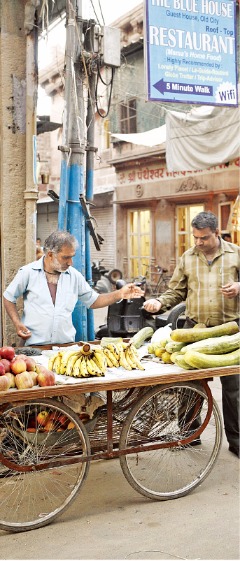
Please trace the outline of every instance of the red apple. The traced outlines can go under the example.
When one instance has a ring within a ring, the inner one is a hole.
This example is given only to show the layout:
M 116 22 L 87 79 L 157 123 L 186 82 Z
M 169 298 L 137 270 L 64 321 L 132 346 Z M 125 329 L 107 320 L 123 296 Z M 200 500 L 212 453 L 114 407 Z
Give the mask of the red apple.
M 8 375 L 2 375 L 4 376 L 0 376 L 0 391 L 6 391 L 8 390 L 10 386 L 10 382 L 7 376 Z
M 4 347 L 0 348 L 0 356 L 3 358 L 5 358 L 11 361 L 14 358 L 15 354 L 15 349 L 13 347 L 9 346 L 2 346 Z
M 0 364 L 3 364 L 5 369 L 5 372 L 10 372 L 10 361 L 7 359 L 4 358 L 0 360 Z
M 55 429 L 55 425 L 53 421 L 49 420 L 44 427 L 44 430 L 48 432 L 56 430 Z
M 32 357 L 26 356 L 25 360 L 26 366 L 26 370 L 29 371 L 35 371 L 36 367 L 36 362 Z
M 41 370 L 38 374 L 37 379 L 39 386 L 43 387 L 46 386 L 54 386 L 55 384 L 55 375 L 52 371 L 45 369 L 46 370 Z
M 10 383 L 10 387 L 16 387 L 15 381 L 15 377 L 13 373 L 9 372 L 6 372 L 5 376 L 7 377 Z
M 28 371 L 24 371 L 17 374 L 16 373 L 15 379 L 15 383 L 18 389 L 25 389 L 32 388 L 33 386 L 33 380 L 31 376 Z
M 46 372 L 47 370 L 47 369 L 44 365 L 38 364 L 37 363 L 35 369 L 38 374 L 41 372 Z
M 38 375 L 37 372 L 33 371 L 28 371 L 31 376 L 33 380 L 33 385 L 38 385 L 38 383 L 37 379 Z
M 0 376 L 1 376 L 5 375 L 6 371 L 5 370 L 4 364 L 2 364 L 1 360 L 0 363 Z
M 58 418 L 57 420 L 59 424 L 63 427 L 65 426 L 68 420 L 68 418 L 63 414 L 61 414 Z
M 22 372 L 26 371 L 26 365 L 25 360 L 20 357 L 16 357 L 11 361 L 10 365 L 11 371 L 13 374 L 18 374 Z
M 43 410 L 44 411 L 40 411 L 37 416 L 37 421 L 39 425 L 44 426 L 46 425 L 49 415 L 49 413 L 47 411 Z

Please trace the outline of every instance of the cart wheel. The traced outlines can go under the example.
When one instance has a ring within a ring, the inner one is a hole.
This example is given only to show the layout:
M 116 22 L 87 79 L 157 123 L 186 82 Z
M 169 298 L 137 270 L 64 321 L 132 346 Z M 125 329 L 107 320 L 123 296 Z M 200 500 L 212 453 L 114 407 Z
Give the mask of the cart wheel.
M 123 450 L 131 446 L 142 446 L 143 451 L 138 451 L 124 455 L 120 455 L 120 463 L 124 474 L 127 480 L 136 491 L 149 498 L 159 500 L 173 499 L 186 495 L 201 483 L 210 472 L 216 460 L 221 446 L 222 430 L 221 416 L 217 404 L 212 399 L 211 392 L 207 386 L 208 395 L 202 386 L 195 383 L 182 382 L 153 388 L 144 395 L 133 407 L 124 424 L 120 438 L 119 449 Z M 191 418 L 191 428 L 199 414 L 201 410 L 201 428 L 196 432 L 202 431 L 199 444 L 193 445 L 187 443 L 183 445 L 178 441 L 190 439 L 197 429 L 190 430 L 189 418 Z M 147 449 L 148 444 L 161 445 L 161 448 Z
M 113 270 L 110 270 L 107 276 L 110 281 L 113 285 L 116 285 L 116 282 L 121 279 L 122 279 L 122 272 L 120 270 L 116 269 L 111 269 Z
M 9 406 L 4 410 L 4 415 L 0 417 L 0 487 L 1 504 L 0 515 L 0 529 L 17 532 L 26 531 L 46 525 L 66 509 L 75 497 L 87 475 L 89 467 L 89 460 L 84 460 L 90 453 L 89 439 L 84 425 L 73 411 L 68 407 L 52 399 L 43 399 Z M 49 422 L 54 423 L 55 430 L 50 430 L 52 425 L 45 425 L 45 431 L 38 422 L 36 417 L 44 419 L 48 415 Z

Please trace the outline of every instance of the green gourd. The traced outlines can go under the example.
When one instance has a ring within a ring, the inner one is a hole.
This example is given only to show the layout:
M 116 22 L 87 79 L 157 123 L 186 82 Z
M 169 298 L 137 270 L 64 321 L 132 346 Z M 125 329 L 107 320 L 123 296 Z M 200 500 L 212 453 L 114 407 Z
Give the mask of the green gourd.
M 184 360 L 191 366 L 197 369 L 213 368 L 220 367 L 239 365 L 240 363 L 240 348 L 232 352 L 222 355 L 216 354 L 218 355 L 209 355 L 196 351 L 190 350 L 186 352 L 184 356 Z
M 200 341 L 198 341 L 188 345 L 186 345 L 181 349 L 181 353 L 184 354 L 189 350 L 193 350 L 207 354 L 225 354 L 234 351 L 240 347 L 240 332 L 233 335 L 229 335 L 218 337 L 211 338 Z
M 191 343 L 194 342 L 213 337 L 220 337 L 224 335 L 231 335 L 237 333 L 239 330 L 237 323 L 233 321 L 221 325 L 207 328 L 191 329 L 177 329 L 172 331 L 171 336 L 172 340 L 175 341 L 187 343 Z
M 145 341 L 151 338 L 154 332 L 153 328 L 149 327 L 145 327 L 141 329 L 131 338 L 131 342 L 137 349 L 139 348 L 143 345 Z

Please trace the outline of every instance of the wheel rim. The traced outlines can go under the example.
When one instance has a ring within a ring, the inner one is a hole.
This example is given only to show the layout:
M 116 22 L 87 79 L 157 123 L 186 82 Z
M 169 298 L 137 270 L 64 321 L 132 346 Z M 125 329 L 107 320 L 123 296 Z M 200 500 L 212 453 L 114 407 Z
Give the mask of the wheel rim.
M 199 411 L 196 407 L 196 402 L 200 397 L 203 402 L 201 410 L 202 421 L 206 416 L 208 408 L 208 400 L 204 391 L 190 384 L 177 384 L 173 386 L 151 390 L 132 411 L 129 415 L 123 428 L 120 440 L 120 450 L 127 449 L 132 443 L 136 446 L 141 443 L 158 442 L 165 446 L 175 440 L 176 446 L 130 454 L 120 456 L 120 462 L 124 475 L 135 490 L 148 497 L 154 499 L 163 500 L 176 498 L 185 495 L 199 485 L 212 469 L 220 449 L 222 433 L 221 418 L 217 405 L 213 402 L 213 408 L 209 422 L 201 435 L 201 444 L 194 446 L 187 444 L 183 446 L 178 442 L 197 431 L 187 421 L 187 412 L 193 414 L 192 420 L 198 416 Z M 181 405 L 185 405 L 185 413 L 181 412 Z
M 62 512 L 72 501 L 87 475 L 89 463 L 78 461 L 85 456 L 89 456 L 89 442 L 87 434 L 75 414 L 62 404 L 54 405 L 52 400 L 44 400 L 20 406 L 16 405 L 8 408 L 1 420 L 0 430 L 6 434 L 0 445 L 1 461 L 7 465 L 0 464 L 0 492 L 1 496 L 0 527 L 17 531 L 22 531 L 45 525 Z M 65 415 L 66 423 L 73 423 L 75 428 L 44 432 L 37 425 L 36 432 L 26 432 L 26 428 L 34 416 L 44 410 L 55 415 L 56 426 L 60 425 L 61 416 Z M 68 458 L 70 464 L 64 465 L 63 458 Z M 28 471 L 34 464 L 37 471 Z M 45 469 L 38 469 L 40 465 Z M 26 471 L 18 471 L 18 465 L 20 469 Z M 15 470 L 11 465 L 17 466 Z

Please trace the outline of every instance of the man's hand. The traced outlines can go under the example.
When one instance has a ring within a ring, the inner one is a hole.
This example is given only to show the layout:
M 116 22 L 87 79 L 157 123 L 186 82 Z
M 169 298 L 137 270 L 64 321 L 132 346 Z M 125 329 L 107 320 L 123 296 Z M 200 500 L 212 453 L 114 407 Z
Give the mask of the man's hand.
M 124 299 L 139 298 L 143 296 L 144 296 L 144 290 L 142 290 L 138 285 L 137 287 L 134 283 L 130 283 L 125 285 L 118 291 L 120 295 L 121 293 L 121 298 Z
M 146 301 L 143 306 L 146 311 L 151 313 L 155 313 L 159 312 L 161 308 L 161 304 L 158 300 L 154 299 L 150 299 Z
M 24 340 L 29 339 L 27 338 L 31 337 L 31 332 L 24 324 L 20 324 L 17 328 L 17 332 L 18 336 L 22 338 Z
M 227 283 L 226 285 L 222 286 L 221 291 L 224 296 L 225 297 L 229 299 L 233 298 L 239 295 L 240 291 L 240 284 L 239 282 L 235 282 L 233 283 Z

